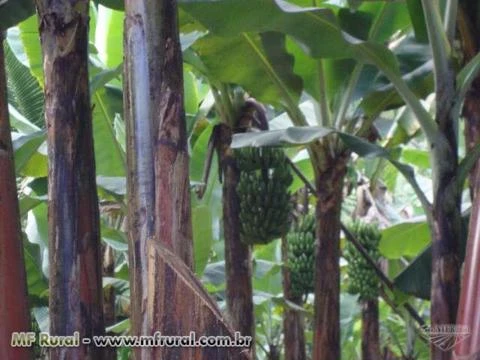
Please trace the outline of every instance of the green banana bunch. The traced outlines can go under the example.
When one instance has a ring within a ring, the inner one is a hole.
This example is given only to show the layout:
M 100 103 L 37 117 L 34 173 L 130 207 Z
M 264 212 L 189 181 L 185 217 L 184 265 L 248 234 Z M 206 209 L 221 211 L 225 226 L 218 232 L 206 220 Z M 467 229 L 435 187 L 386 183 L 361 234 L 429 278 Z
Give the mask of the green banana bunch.
M 287 265 L 290 271 L 291 289 L 294 296 L 303 296 L 314 291 L 315 254 L 315 231 L 316 227 L 314 215 L 308 214 L 302 217 L 294 228 L 287 234 L 288 254 L 288 258 Z
M 380 283 L 375 271 L 352 244 L 347 242 L 344 251 L 344 256 L 348 263 L 347 273 L 350 280 L 348 288 L 348 292 L 359 295 L 360 300 L 369 300 L 378 297 Z M 355 222 L 348 227 L 350 231 L 370 255 L 374 261 L 378 261 L 380 254 L 378 246 L 381 239 L 381 235 L 377 225 Z
M 235 150 L 235 156 L 240 174 L 237 190 L 240 203 L 240 210 L 239 215 L 241 226 L 241 238 L 244 243 L 251 244 L 265 244 L 284 235 L 289 229 L 289 217 L 291 210 L 290 193 L 288 189 L 293 180 L 288 162 L 283 150 L 275 148 L 244 148 Z

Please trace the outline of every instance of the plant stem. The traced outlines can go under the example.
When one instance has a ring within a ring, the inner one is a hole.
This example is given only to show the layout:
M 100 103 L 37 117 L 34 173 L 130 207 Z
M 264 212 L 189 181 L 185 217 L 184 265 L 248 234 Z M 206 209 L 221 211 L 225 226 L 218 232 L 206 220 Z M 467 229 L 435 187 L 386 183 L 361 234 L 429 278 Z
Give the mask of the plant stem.
M 340 130 L 346 121 L 346 116 L 348 108 L 351 102 L 351 98 L 359 80 L 361 72 L 363 68 L 363 62 L 358 62 L 355 66 L 350 77 L 344 96 L 342 97 L 342 101 L 338 110 L 335 122 L 335 128 Z
M 445 28 L 445 34 L 446 32 L 448 42 L 451 44 L 454 42 L 457 19 L 458 7 L 458 0 L 447 0 L 444 20 Z
M 224 123 L 217 126 L 219 144 L 218 149 L 218 156 L 222 165 L 223 181 L 222 197 L 223 211 L 223 225 L 225 244 L 226 299 L 227 309 L 232 327 L 244 336 L 251 336 L 255 344 L 255 325 L 252 282 L 252 268 L 251 247 L 243 242 L 240 237 L 240 221 L 239 217 L 240 203 L 236 188 L 238 183 L 239 175 L 232 149 L 230 147 L 232 129 Z
M 88 24 L 89 18 L 87 2 L 78 0 L 40 0 L 36 2 L 38 12 L 45 78 L 45 116 L 47 132 L 49 172 L 48 176 L 49 250 L 50 269 L 49 288 L 50 335 L 70 335 L 77 330 L 83 336 L 104 335 L 103 298 L 98 198 L 95 177 L 95 165 L 88 69 Z M 77 358 L 103 358 L 104 349 L 97 347 L 92 343 L 70 348 L 50 348 L 50 359 Z M 55 21 L 51 21 L 53 7 L 55 11 Z
M 329 107 L 328 102 L 328 96 L 326 88 L 326 82 L 323 64 L 323 60 L 317 60 L 317 66 L 318 82 L 319 92 L 318 105 L 320 109 L 320 118 L 317 122 L 320 126 L 327 127 L 331 127 L 331 116 Z
M 30 314 L 28 304 L 27 285 L 19 208 L 14 161 L 14 152 L 11 137 L 11 129 L 8 110 L 7 89 L 7 81 L 5 67 L 3 32 L 0 30 L 0 166 L 1 170 L 0 175 L 0 287 L 0 317 L 2 321 L 0 333 L 0 359 L 31 359 L 33 354 L 30 347 L 11 347 L 12 332 L 30 332 Z

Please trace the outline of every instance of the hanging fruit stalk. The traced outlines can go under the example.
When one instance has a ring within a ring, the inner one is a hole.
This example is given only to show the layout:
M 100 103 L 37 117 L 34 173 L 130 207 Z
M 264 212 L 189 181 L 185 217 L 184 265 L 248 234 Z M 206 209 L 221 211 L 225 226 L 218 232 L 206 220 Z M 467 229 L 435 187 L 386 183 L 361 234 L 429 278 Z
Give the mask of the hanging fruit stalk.
M 285 306 L 283 317 L 284 351 L 286 360 L 306 360 L 305 335 L 305 323 L 304 314 L 300 311 Z M 304 299 L 294 289 L 293 279 L 292 274 L 293 272 L 289 265 L 289 259 L 292 255 L 289 249 L 290 245 L 288 240 L 294 230 L 292 227 L 287 235 L 282 237 L 282 259 L 283 263 L 282 270 L 282 279 L 283 291 L 285 300 L 297 305 L 302 308 L 304 304 Z M 306 187 L 294 195 L 295 203 L 301 203 L 296 210 L 300 219 L 295 224 L 303 220 L 300 220 L 308 214 L 309 189 Z M 311 257 L 314 258 L 314 240 L 311 247 Z M 313 240 L 315 237 L 315 227 L 311 230 Z M 314 273 L 314 266 L 313 261 L 309 272 Z M 293 172 L 299 172 L 298 168 L 292 168 Z M 313 277 L 310 288 L 313 289 Z M 291 161 L 288 165 L 292 166 Z M 290 216 L 293 217 L 294 211 Z
M 0 318 L 3 322 L 0 326 L 0 358 L 26 360 L 32 357 L 31 349 L 27 347 L 11 347 L 12 332 L 25 332 L 30 330 L 30 318 L 27 294 L 27 287 L 23 249 L 19 207 L 18 203 L 13 151 L 8 111 L 7 90 L 4 56 L 3 32 L 0 31 L 0 169 L 0 227 L 0 290 Z
M 285 235 L 288 229 L 291 209 L 290 196 L 288 189 L 293 180 L 287 158 L 282 149 L 264 148 L 247 148 L 233 151 L 239 173 L 238 182 L 235 187 L 235 191 L 238 197 L 239 204 L 238 219 L 239 217 L 240 239 L 244 245 L 249 246 L 256 244 L 266 244 Z M 277 348 L 272 346 L 270 356 L 278 356 Z M 243 116 L 240 120 L 244 120 L 249 117 Z
M 77 330 L 82 338 L 104 334 L 101 273 L 101 259 L 98 202 L 96 187 L 88 70 L 88 17 L 89 2 L 85 0 L 38 0 L 37 6 L 44 63 L 45 85 L 45 112 L 48 141 L 49 175 L 49 245 L 50 267 L 49 283 L 50 287 L 50 335 L 71 336 Z M 50 358 L 103 358 L 103 349 L 92 344 L 78 347 L 51 348 Z
M 306 214 L 300 218 L 292 231 L 287 234 L 288 256 L 287 266 L 290 271 L 291 291 L 294 296 L 302 298 L 314 291 L 315 255 L 315 239 L 316 227 L 314 215 Z
M 379 280 L 384 286 L 392 291 L 394 290 L 394 285 L 393 283 L 374 260 L 346 226 L 340 221 L 341 232 L 342 231 L 347 241 L 351 243 L 375 273 Z M 404 308 L 412 318 L 420 327 L 424 327 L 425 323 L 423 319 L 412 306 L 409 302 L 403 304 Z M 316 190 L 313 186 L 293 163 L 291 163 L 292 169 L 300 178 L 304 183 L 306 187 L 311 193 L 315 195 L 317 194 Z M 392 300 L 388 298 L 383 291 L 381 294 L 384 300 L 391 306 L 394 311 L 398 311 Z
M 240 174 L 238 184 L 236 188 L 240 203 L 240 213 L 239 211 L 241 240 L 248 245 L 259 244 L 266 244 L 285 235 L 289 227 L 289 219 L 291 210 L 290 193 L 288 189 L 292 182 L 293 178 L 290 172 L 289 164 L 283 150 L 271 148 L 247 148 L 235 150 L 235 157 Z
M 241 241 L 241 228 L 239 216 L 240 212 L 240 202 L 237 192 L 237 187 L 240 175 L 236 162 L 234 152 L 230 146 L 234 130 L 246 131 L 257 123 L 259 117 L 262 124 L 268 127 L 262 106 L 252 99 L 245 101 L 242 94 L 238 97 L 234 107 L 233 102 L 234 95 L 231 88 L 223 83 L 221 91 L 213 87 L 213 92 L 216 99 L 216 109 L 223 122 L 215 126 L 211 136 L 204 171 L 203 184 L 207 183 L 214 150 L 217 152 L 220 170 L 220 179 L 223 183 L 222 190 L 223 222 L 225 250 L 226 294 L 227 311 L 231 326 L 243 335 L 252 337 L 252 355 L 254 359 L 255 327 L 252 282 L 252 271 L 251 250 L 250 246 Z M 205 185 L 197 191 L 199 197 L 203 196 Z
M 306 360 L 305 337 L 305 331 L 304 318 L 302 313 L 296 310 L 285 307 L 284 311 L 283 320 L 284 346 L 284 356 L 285 360 Z M 283 290 L 285 300 L 289 301 L 299 306 L 303 306 L 303 299 L 292 292 L 292 281 L 291 272 L 288 266 L 284 265 L 282 268 Z M 282 260 L 285 265 L 288 261 L 288 248 L 287 235 L 282 238 Z
M 255 327 L 253 309 L 251 249 L 250 245 L 256 243 L 266 243 L 283 235 L 288 228 L 289 198 L 287 189 L 292 180 L 288 167 L 287 159 L 282 151 L 270 149 L 250 149 L 233 151 L 230 146 L 233 132 L 245 132 L 255 128 L 261 130 L 269 129 L 263 106 L 251 98 L 245 100 L 242 92 L 235 93 L 227 86 L 223 86 L 221 91 L 214 89 L 217 110 L 223 122 L 215 127 L 211 136 L 204 169 L 203 184 L 197 190 L 198 196 L 202 198 L 208 178 L 214 150 L 217 150 L 223 184 L 223 223 L 225 243 L 226 289 L 227 308 L 232 326 L 243 334 L 254 337 Z M 281 211 L 273 208 L 279 204 Z M 281 225 L 278 220 L 285 220 Z
M 348 263 L 348 274 L 350 282 L 348 291 L 353 294 L 358 294 L 360 303 L 362 308 L 362 359 L 366 360 L 380 358 L 379 327 L 379 315 L 378 304 L 379 288 L 380 282 L 375 271 L 366 259 L 362 256 L 351 242 L 348 242 L 345 247 L 344 256 Z M 380 255 L 378 248 L 381 236 L 380 232 L 375 224 L 365 224 L 358 222 L 354 222 L 350 228 L 351 232 L 368 253 L 371 259 L 378 262 Z

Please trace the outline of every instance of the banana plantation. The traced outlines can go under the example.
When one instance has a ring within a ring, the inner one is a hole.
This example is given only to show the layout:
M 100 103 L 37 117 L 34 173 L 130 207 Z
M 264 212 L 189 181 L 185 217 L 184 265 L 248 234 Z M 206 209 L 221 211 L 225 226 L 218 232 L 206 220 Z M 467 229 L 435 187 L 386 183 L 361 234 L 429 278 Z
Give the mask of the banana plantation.
M 0 0 L 0 360 L 38 359 L 293 360 L 480 360 L 480 132 L 480 1 L 465 0 Z

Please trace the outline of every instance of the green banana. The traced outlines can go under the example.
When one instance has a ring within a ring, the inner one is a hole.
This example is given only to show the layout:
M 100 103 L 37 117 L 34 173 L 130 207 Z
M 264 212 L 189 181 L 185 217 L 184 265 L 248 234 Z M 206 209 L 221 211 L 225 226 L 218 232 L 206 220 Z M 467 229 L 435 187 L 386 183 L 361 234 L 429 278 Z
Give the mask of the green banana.
M 265 244 L 284 235 L 288 229 L 291 208 L 289 187 L 293 180 L 288 162 L 283 150 L 275 148 L 244 148 L 235 150 L 235 156 L 240 174 L 237 188 L 240 204 L 241 237 L 242 241 L 248 244 Z
M 315 229 L 316 227 L 314 215 L 305 215 L 297 221 L 296 226 L 291 229 L 286 238 L 288 246 L 287 247 L 288 252 L 287 261 L 287 265 L 290 271 L 291 285 L 292 293 L 296 296 L 301 296 L 313 292 L 314 288 L 314 274 L 315 240 Z
M 358 294 L 360 300 L 369 300 L 378 297 L 380 283 L 374 269 L 370 265 L 362 256 L 354 246 L 354 245 L 348 242 L 345 247 L 344 252 L 344 257 L 348 262 L 347 272 L 349 281 L 348 291 L 353 294 Z M 378 261 L 380 254 L 378 250 L 378 246 L 381 239 L 381 235 L 377 225 L 358 222 L 354 222 L 349 227 L 350 232 L 352 233 L 372 258 L 373 260 Z

